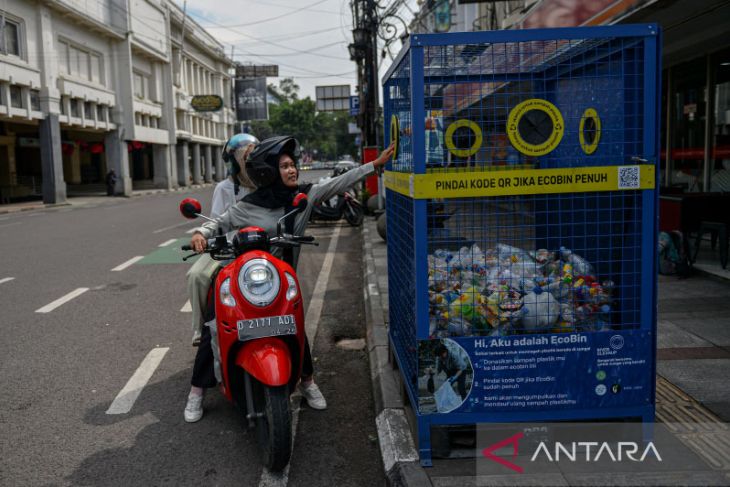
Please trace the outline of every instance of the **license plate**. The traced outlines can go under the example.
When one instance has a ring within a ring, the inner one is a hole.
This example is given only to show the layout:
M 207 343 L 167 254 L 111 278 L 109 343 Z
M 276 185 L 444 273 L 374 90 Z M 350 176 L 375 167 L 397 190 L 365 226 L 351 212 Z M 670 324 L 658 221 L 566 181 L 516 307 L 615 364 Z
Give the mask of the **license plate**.
M 238 340 L 243 341 L 266 337 L 275 336 L 296 335 L 296 323 L 294 315 L 283 315 L 281 316 L 274 316 L 251 319 L 237 320 Z

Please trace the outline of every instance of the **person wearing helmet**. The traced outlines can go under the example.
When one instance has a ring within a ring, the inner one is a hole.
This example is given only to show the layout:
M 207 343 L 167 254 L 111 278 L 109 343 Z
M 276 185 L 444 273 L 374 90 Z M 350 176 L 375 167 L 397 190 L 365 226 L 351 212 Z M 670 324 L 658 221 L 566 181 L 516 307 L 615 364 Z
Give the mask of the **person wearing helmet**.
M 198 253 L 205 251 L 207 239 L 221 231 L 227 232 L 248 226 L 262 227 L 270 235 L 276 235 L 278 219 L 291 210 L 294 196 L 300 192 L 308 194 L 309 203 L 302 212 L 292 215 L 284 224 L 286 232 L 298 235 L 304 234 L 314 205 L 326 200 L 350 187 L 373 173 L 390 159 L 394 149 L 393 144 L 382 152 L 376 160 L 353 169 L 340 176 L 313 184 L 299 184 L 297 162 L 300 154 L 298 141 L 292 137 L 281 136 L 262 140 L 250 154 L 245 163 L 245 170 L 249 178 L 257 188 L 225 212 L 214 222 L 208 222 L 195 229 L 191 241 L 191 247 Z M 197 422 L 203 415 L 202 402 L 205 389 L 216 386 L 217 382 L 213 369 L 213 356 L 209 331 L 205 328 L 196 354 L 190 391 L 184 414 L 186 422 Z M 327 402 L 313 379 L 314 372 L 309 343 L 306 338 L 301 382 L 298 388 L 312 409 L 326 409 Z M 271 254 L 289 263 L 296 270 L 300 249 L 289 249 L 273 248 Z M 205 296 L 212 280 L 195 279 L 191 276 L 188 282 L 190 292 Z
M 222 158 L 225 162 L 228 175 L 225 179 L 217 184 L 214 190 L 211 209 L 211 218 L 216 218 L 223 214 L 227 209 L 256 188 L 242 169 L 248 155 L 259 142 L 257 138 L 249 134 L 242 133 L 233 135 L 225 144 L 222 151 Z M 219 263 L 206 254 L 197 259 L 186 275 L 189 281 L 211 280 L 219 267 Z M 198 344 L 201 337 L 203 325 L 202 315 L 207 299 L 207 294 L 191 293 L 190 298 L 192 313 L 192 329 L 193 333 L 192 342 L 194 346 Z
M 216 185 L 214 190 L 210 218 L 216 218 L 223 214 L 228 208 L 240 200 L 247 194 L 256 188 L 248 178 L 246 172 L 242 169 L 248 155 L 260 141 L 251 134 L 241 133 L 232 136 L 225 144 L 222 151 L 222 158 L 225 163 L 228 176 Z

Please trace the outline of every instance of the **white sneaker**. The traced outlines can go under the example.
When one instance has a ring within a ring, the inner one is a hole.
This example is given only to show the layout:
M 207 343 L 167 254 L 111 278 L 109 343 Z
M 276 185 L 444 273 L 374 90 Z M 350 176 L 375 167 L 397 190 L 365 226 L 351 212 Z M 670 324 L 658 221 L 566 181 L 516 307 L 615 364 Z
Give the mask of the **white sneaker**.
M 299 385 L 299 390 L 307 402 L 310 407 L 317 410 L 322 410 L 326 409 L 327 405 L 326 401 L 317 384 L 312 381 L 305 386 L 301 382 Z
M 203 415 L 202 400 L 203 402 L 203 395 L 189 394 L 187 402 L 184 412 L 184 417 L 185 421 L 191 423 L 199 421 Z

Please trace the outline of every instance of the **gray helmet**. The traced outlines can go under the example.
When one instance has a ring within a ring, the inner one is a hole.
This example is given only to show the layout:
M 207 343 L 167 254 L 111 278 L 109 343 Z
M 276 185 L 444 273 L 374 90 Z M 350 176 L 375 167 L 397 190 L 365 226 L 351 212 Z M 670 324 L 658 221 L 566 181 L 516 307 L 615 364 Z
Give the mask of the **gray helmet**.
M 251 145 L 256 145 L 260 142 L 255 136 L 245 133 L 240 133 L 232 136 L 223 147 L 222 154 L 222 158 L 226 165 L 229 174 L 236 176 L 241 172 L 241 157 Z

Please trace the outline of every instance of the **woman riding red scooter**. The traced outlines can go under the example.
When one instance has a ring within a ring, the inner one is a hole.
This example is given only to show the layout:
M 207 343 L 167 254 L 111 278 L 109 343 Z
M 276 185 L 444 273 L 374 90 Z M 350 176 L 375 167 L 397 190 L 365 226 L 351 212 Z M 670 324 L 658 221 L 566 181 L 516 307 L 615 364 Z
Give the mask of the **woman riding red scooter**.
M 209 239 L 220 231 L 227 232 L 249 226 L 259 227 L 269 235 L 277 235 L 277 222 L 285 214 L 291 212 L 294 198 L 300 192 L 307 194 L 310 202 L 304 210 L 293 214 L 284 221 L 285 232 L 292 235 L 303 235 L 310 218 L 313 204 L 326 200 L 352 186 L 384 165 L 393 154 L 393 146 L 388 148 L 374 161 L 319 184 L 299 184 L 297 164 L 299 153 L 299 143 L 293 138 L 284 136 L 271 138 L 261 142 L 247 158 L 245 170 L 257 189 L 228 210 L 214 222 L 209 222 L 195 230 L 190 245 L 198 253 L 205 251 Z M 190 422 L 198 421 L 203 415 L 202 404 L 204 389 L 216 386 L 217 382 L 214 372 L 214 359 L 208 327 L 203 327 L 203 334 L 196 356 L 191 383 L 192 385 L 185 410 L 185 421 Z M 326 409 L 326 401 L 313 379 L 313 367 L 309 343 L 305 336 L 301 381 L 298 387 L 311 408 Z M 271 254 L 283 260 L 296 270 L 299 248 L 271 248 Z M 189 288 L 192 293 L 198 293 L 209 288 L 211 284 L 209 275 L 197 275 L 192 272 L 189 276 Z

